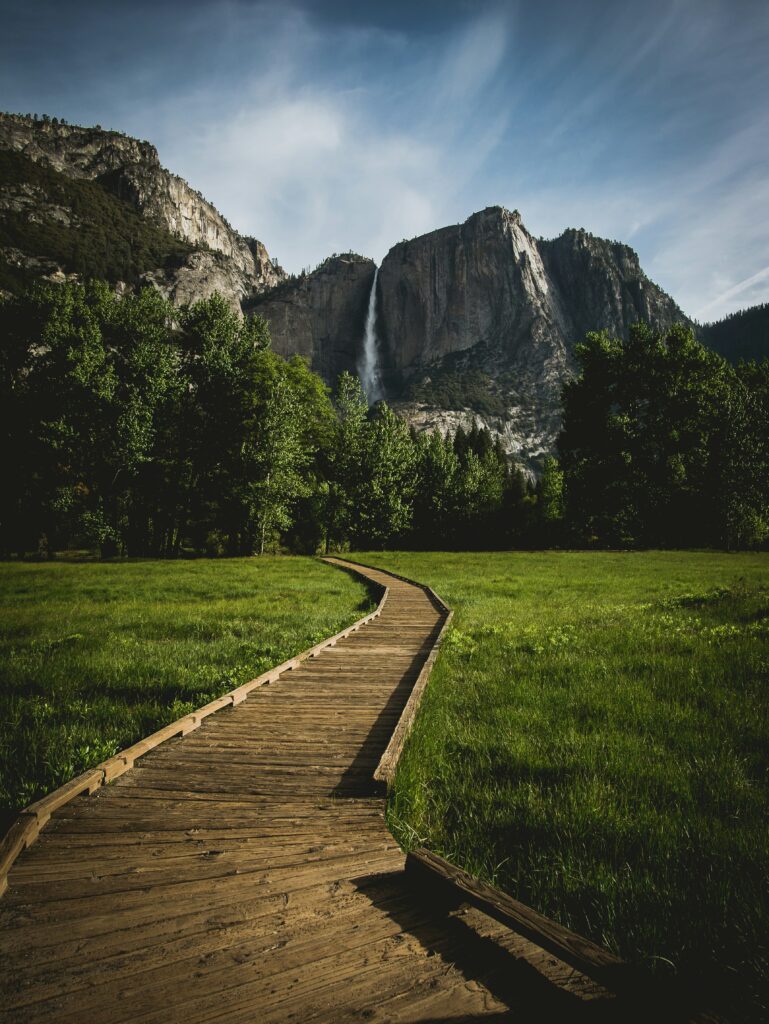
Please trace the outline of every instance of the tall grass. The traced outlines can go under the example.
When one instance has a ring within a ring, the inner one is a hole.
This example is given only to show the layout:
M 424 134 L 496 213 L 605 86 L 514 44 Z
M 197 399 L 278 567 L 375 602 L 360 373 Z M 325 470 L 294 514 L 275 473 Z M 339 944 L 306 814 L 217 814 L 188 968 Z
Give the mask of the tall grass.
M 373 603 L 363 583 L 309 558 L 265 558 L 178 562 L 0 564 L 0 807 L 6 826 L 18 809 L 123 748 L 326 637 L 360 617 Z
M 389 811 L 390 825 L 405 846 L 423 844 L 627 958 L 693 979 L 714 1000 L 750 1017 L 766 1012 L 769 967 L 769 559 L 765 554 L 647 553 L 364 554 L 360 559 L 430 583 L 457 612 L 397 774 Z

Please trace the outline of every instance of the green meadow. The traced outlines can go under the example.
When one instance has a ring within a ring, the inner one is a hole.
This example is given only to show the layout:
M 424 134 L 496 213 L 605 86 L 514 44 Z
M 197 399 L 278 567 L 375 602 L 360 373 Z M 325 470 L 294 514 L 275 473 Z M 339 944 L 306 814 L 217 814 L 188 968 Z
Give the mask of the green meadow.
M 767 555 L 674 552 L 598 553 L 547 552 L 482 554 L 364 553 L 357 558 L 430 584 L 455 610 L 454 622 L 437 663 L 397 775 L 389 807 L 389 825 L 405 847 L 426 846 L 629 959 L 692 981 L 720 1005 L 766 1008 L 769 971 L 769 559 Z
M 431 584 L 456 612 L 399 768 L 388 811 L 390 827 L 405 847 L 427 846 L 625 957 L 698 984 L 715 1004 L 751 1017 L 768 1003 L 769 962 L 769 555 L 701 552 L 366 553 L 354 557 Z M 0 800 L 5 816 L 100 760 L 355 620 L 374 604 L 364 584 L 311 558 L 0 564 Z
M 364 584 L 311 558 L 264 558 L 252 559 L 94 563 L 0 563 L 0 811 L 8 825 L 13 812 L 121 749 L 350 624 L 374 605 Z

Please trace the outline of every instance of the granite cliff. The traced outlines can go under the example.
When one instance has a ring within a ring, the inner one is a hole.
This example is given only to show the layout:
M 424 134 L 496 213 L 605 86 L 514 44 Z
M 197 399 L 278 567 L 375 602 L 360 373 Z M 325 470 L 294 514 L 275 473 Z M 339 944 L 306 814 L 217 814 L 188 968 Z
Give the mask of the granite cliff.
M 307 359 L 313 370 L 321 375 L 328 383 L 333 384 L 344 369 L 355 374 L 360 351 L 368 301 L 376 267 L 372 260 L 350 253 L 328 258 L 313 272 L 288 280 L 273 290 L 255 297 L 245 307 L 247 313 L 258 313 L 269 321 L 273 349 L 284 356 L 299 354 Z
M 49 202 L 50 181 L 55 184 L 57 174 L 72 181 L 93 183 L 137 213 L 143 220 L 186 245 L 167 266 L 147 267 L 148 279 L 172 299 L 180 302 L 209 295 L 216 287 L 238 309 L 241 302 L 279 283 L 285 275 L 279 267 L 274 266 L 262 242 L 240 235 L 211 204 L 182 179 L 162 167 L 154 145 L 115 132 L 16 115 L 0 114 L 0 150 L 42 166 L 49 172 L 47 182 L 38 182 L 36 194 L 32 196 L 32 219 L 54 222 L 58 228 L 78 225 L 65 201 Z M 0 181 L 0 209 L 11 208 L 18 218 L 25 199 L 24 188 Z M 47 257 L 46 253 L 26 252 L 29 261 Z
M 607 329 L 625 337 L 631 324 L 642 318 L 661 327 L 686 318 L 674 301 L 645 276 L 631 248 L 571 229 L 550 242 L 531 237 L 517 212 L 494 206 L 471 216 L 463 224 L 447 227 L 394 246 L 385 257 L 378 276 L 377 297 L 380 370 L 389 401 L 418 429 L 453 429 L 475 423 L 486 426 L 533 473 L 552 449 L 559 427 L 561 385 L 573 371 L 573 346 L 589 330 Z M 362 344 L 367 294 L 373 280 L 374 264 L 358 256 L 326 261 L 318 271 L 261 295 L 256 308 L 268 319 L 278 352 L 300 351 L 331 384 L 342 369 L 355 369 Z
M 451 429 L 484 424 L 531 473 L 552 450 L 559 427 L 561 385 L 574 370 L 573 348 L 587 331 L 605 328 L 624 337 L 632 323 L 642 318 L 661 328 L 685 317 L 674 301 L 645 276 L 632 248 L 573 229 L 550 241 L 532 237 L 516 212 L 492 206 L 455 225 L 394 245 L 376 274 L 374 261 L 352 253 L 332 256 L 311 273 L 289 278 L 271 261 L 262 243 L 239 234 L 200 193 L 161 165 L 154 146 L 119 133 L 15 115 L 0 115 L 0 288 L 23 281 L 25 274 L 56 279 L 72 273 L 136 285 L 150 282 L 179 306 L 220 291 L 235 309 L 267 318 L 276 352 L 302 355 L 331 386 L 344 369 L 355 373 L 360 365 L 367 311 L 376 282 L 376 355 L 386 398 L 418 429 Z

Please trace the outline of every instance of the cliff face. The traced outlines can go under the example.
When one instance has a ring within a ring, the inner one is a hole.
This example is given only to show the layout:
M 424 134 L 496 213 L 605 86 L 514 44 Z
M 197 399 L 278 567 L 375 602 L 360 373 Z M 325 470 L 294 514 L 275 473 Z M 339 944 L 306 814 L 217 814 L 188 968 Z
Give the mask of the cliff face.
M 573 346 L 587 331 L 605 329 L 623 337 L 638 319 L 645 319 L 662 328 L 685 318 L 672 299 L 644 276 L 635 253 L 627 247 L 571 229 L 553 241 L 538 241 L 527 232 L 517 212 L 494 206 L 470 217 L 465 223 L 398 244 L 387 254 L 380 271 L 380 319 L 383 341 L 383 376 L 395 405 L 417 428 L 468 426 L 473 422 L 487 427 L 532 472 L 553 449 L 559 426 L 561 386 L 573 371 Z
M 493 352 L 496 359 L 520 364 L 551 359 L 568 366 L 572 344 L 590 330 L 607 329 L 625 336 L 630 324 L 643 317 L 662 326 L 685 318 L 673 301 L 643 275 L 635 252 L 623 245 L 596 238 L 583 231 L 568 231 L 553 241 L 537 241 L 526 231 L 517 212 L 494 206 L 470 217 L 464 224 L 436 231 L 394 247 L 385 258 L 380 272 L 381 292 L 380 314 L 383 325 L 387 367 L 408 377 L 441 359 L 482 345 Z
M 234 312 L 242 312 L 243 304 L 251 298 L 254 290 L 250 278 L 239 269 L 238 265 L 221 252 L 203 250 L 190 253 L 172 267 L 160 268 L 146 272 L 140 278 L 140 284 L 151 284 L 176 306 L 191 304 L 197 301 L 209 298 L 216 292 L 225 297 Z
M 278 284 L 284 275 L 280 268 L 274 267 L 262 242 L 241 235 L 231 227 L 217 210 L 183 180 L 162 167 L 155 146 L 115 132 L 36 120 L 15 115 L 0 114 L 0 149 L 18 153 L 70 178 L 95 182 L 132 207 L 144 218 L 194 247 L 222 254 L 229 265 L 223 275 L 221 261 L 198 259 L 197 274 L 208 261 L 222 284 L 225 277 L 232 281 L 227 296 L 235 306 L 243 299 Z M 166 291 L 187 294 L 191 279 L 190 268 L 186 267 L 178 285 L 166 275 Z
M 535 339 L 554 353 L 559 352 L 565 329 L 564 317 L 545 271 L 536 243 L 523 226 L 519 214 L 493 207 L 471 217 L 462 225 L 445 228 L 395 246 L 386 256 L 380 272 L 381 314 L 388 369 L 410 372 L 451 354 L 467 350 L 485 341 L 508 356 Z
M 573 346 L 590 330 L 606 329 L 625 337 L 631 324 L 642 318 L 662 327 L 685 318 L 673 301 L 642 274 L 636 254 L 626 246 L 570 230 L 551 242 L 532 238 L 517 212 L 493 206 L 463 222 L 396 245 L 384 259 L 379 274 L 377 318 L 382 376 L 390 402 L 418 429 L 448 429 L 475 424 L 487 427 L 531 473 L 553 449 L 560 424 L 560 391 L 574 369 Z M 330 384 L 344 368 L 354 372 L 360 357 L 367 303 L 375 267 L 371 261 L 351 256 L 331 258 L 314 273 L 287 283 L 255 300 L 247 306 L 268 318 L 275 348 L 284 355 L 299 351 Z
M 571 229 L 549 242 L 532 238 L 517 212 L 492 206 L 463 222 L 394 246 L 379 270 L 377 299 L 380 372 L 388 400 L 419 429 L 450 429 L 484 424 L 533 473 L 553 448 L 559 427 L 561 387 L 574 369 L 573 346 L 587 331 L 604 329 L 624 337 L 633 322 L 643 318 L 661 329 L 685 318 L 674 302 L 642 273 L 636 253 L 626 246 Z M 376 267 L 371 260 L 352 254 L 330 257 L 313 273 L 289 279 L 271 261 L 262 243 L 238 234 L 212 206 L 180 178 L 161 167 L 155 147 L 119 133 L 0 114 L 0 288 L 13 287 L 28 274 L 61 279 L 64 272 L 113 280 L 151 283 L 178 305 L 221 292 L 236 310 L 264 315 L 269 322 L 274 350 L 283 355 L 301 354 L 331 386 L 344 369 L 355 373 L 360 365 L 367 309 Z
M 354 254 L 330 257 L 315 271 L 286 282 L 270 293 L 257 297 L 246 306 L 247 311 L 263 315 L 269 323 L 273 350 L 284 356 L 299 354 L 308 360 L 312 368 L 333 386 L 339 374 L 345 370 L 355 374 L 361 346 L 368 302 L 376 268 L 373 261 Z
M 559 293 L 564 307 L 568 312 L 570 338 L 579 340 L 589 331 L 607 329 L 616 336 L 627 336 L 628 326 L 641 319 L 656 325 L 661 329 L 687 319 L 675 302 L 642 272 L 636 252 L 622 243 L 597 238 L 583 230 L 568 229 L 558 238 L 538 243 L 548 276 Z

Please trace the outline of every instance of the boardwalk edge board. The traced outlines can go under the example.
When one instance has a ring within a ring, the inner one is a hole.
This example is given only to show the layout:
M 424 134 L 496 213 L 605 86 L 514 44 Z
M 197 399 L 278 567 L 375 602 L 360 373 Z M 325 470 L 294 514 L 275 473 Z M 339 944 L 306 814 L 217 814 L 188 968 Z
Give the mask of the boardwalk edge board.
M 424 847 L 407 852 L 405 872 L 420 892 L 442 896 L 473 906 L 603 986 L 617 997 L 632 1001 L 669 1003 L 681 998 L 684 993 L 674 991 L 675 986 L 662 986 L 646 972 L 622 959 L 608 949 L 548 918 L 502 891 L 477 879 Z M 387 747 L 374 773 L 374 779 L 391 787 L 399 760 L 411 729 L 434 664 L 454 612 L 429 586 L 396 573 L 349 559 L 326 558 L 328 562 L 352 569 L 368 569 L 383 573 L 417 587 L 430 596 L 446 618 L 421 670 Z M 721 1019 L 710 1011 L 695 1013 L 682 1008 L 681 1019 L 693 1024 L 721 1024 Z
M 641 966 L 624 960 L 606 948 L 556 922 L 500 890 L 477 879 L 426 848 L 418 848 L 407 852 L 405 871 L 415 887 L 422 893 L 471 905 L 596 982 L 623 1001 L 622 1008 L 627 1008 L 629 1019 L 636 1020 L 639 1010 L 644 1012 L 643 1019 L 651 1018 L 653 1011 L 664 1007 L 670 1015 L 667 1019 L 694 1024 L 727 1024 L 719 1015 L 710 1010 L 693 1009 L 699 994 L 673 978 L 656 978 Z
M 442 626 L 415 682 L 410 695 L 388 744 L 374 772 L 374 781 L 385 783 L 388 789 L 391 787 L 400 758 L 413 724 L 437 656 L 453 617 L 453 611 L 439 595 L 429 586 L 389 570 L 384 570 L 350 559 L 326 558 L 325 561 L 342 566 L 348 566 L 353 569 L 371 569 L 384 573 L 410 585 L 417 587 L 427 594 L 445 616 Z
M 396 768 L 414 721 L 441 645 L 453 617 L 453 611 L 449 611 L 444 621 L 438 636 L 421 670 L 395 729 L 374 773 L 374 781 L 383 782 L 390 788 L 394 779 Z
M 477 879 L 440 856 L 424 848 L 408 851 L 405 872 L 422 891 L 450 892 L 497 920 L 583 973 L 596 977 L 616 990 L 618 978 L 628 972 L 628 964 L 607 949 L 553 921 L 507 894 Z
M 243 702 L 253 690 L 276 681 L 282 674 L 295 668 L 308 659 L 316 657 L 325 650 L 380 616 L 388 597 L 389 588 L 376 584 L 381 594 L 375 609 L 343 630 L 236 688 L 193 712 L 171 723 L 71 780 L 21 811 L 0 843 L 0 898 L 7 889 L 9 871 L 22 852 L 33 844 L 53 813 L 66 804 L 84 794 L 93 794 L 132 768 L 136 760 L 169 739 L 186 735 L 198 728 L 207 717 L 222 709 L 235 706 Z

